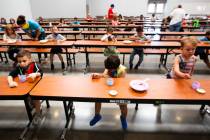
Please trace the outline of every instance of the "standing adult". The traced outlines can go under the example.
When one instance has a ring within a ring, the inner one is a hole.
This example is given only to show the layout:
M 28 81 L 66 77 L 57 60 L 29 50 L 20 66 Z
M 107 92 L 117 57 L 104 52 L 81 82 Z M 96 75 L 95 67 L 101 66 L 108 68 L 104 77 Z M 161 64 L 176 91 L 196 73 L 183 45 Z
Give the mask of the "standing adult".
M 46 35 L 45 36 L 45 32 L 44 30 L 36 21 L 32 20 L 28 20 L 27 22 L 24 15 L 19 15 L 17 19 L 17 23 L 30 38 L 35 41 L 42 40 L 44 40 Z M 44 52 L 45 58 L 47 58 L 47 54 L 45 53 Z M 41 54 L 38 54 L 39 58 L 41 58 Z
M 181 28 L 181 24 L 183 19 L 184 19 L 185 15 L 185 11 L 180 4 L 179 6 L 178 4 L 178 7 L 174 9 L 170 15 L 171 16 L 171 20 L 169 28 L 170 31 L 174 31 L 179 32 Z
M 114 4 L 111 4 L 109 9 L 108 12 L 108 19 L 111 20 L 112 20 L 115 15 L 116 15 L 116 11 L 114 9 L 115 5 L 114 7 Z

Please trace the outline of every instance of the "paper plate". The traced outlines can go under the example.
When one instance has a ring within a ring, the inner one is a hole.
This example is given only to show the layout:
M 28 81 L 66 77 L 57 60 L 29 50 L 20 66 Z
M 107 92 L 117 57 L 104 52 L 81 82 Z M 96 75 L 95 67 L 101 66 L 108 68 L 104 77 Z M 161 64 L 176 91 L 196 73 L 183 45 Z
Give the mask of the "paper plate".
M 124 40 L 123 43 L 125 44 L 129 44 L 133 42 L 133 41 L 128 40 Z
M 146 82 L 142 80 L 132 80 L 132 82 L 131 80 L 129 84 L 131 88 L 137 91 L 144 91 L 148 90 L 149 86 L 150 85 Z
M 8 40 L 7 43 L 11 44 L 16 43 L 16 40 Z
M 203 94 L 207 92 L 205 90 L 201 88 L 197 88 L 196 91 L 201 94 Z
M 41 40 L 38 42 L 43 43 L 45 43 L 49 41 L 47 40 Z
M 111 96 L 115 96 L 119 93 L 115 90 L 109 90 L 108 92 Z

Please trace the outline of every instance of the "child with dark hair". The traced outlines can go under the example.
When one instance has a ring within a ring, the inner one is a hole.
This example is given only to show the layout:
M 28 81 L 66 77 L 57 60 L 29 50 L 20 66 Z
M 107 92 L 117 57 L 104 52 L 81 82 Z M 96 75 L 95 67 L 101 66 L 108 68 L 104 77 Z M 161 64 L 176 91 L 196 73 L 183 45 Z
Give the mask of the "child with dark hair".
M 106 29 L 106 34 L 102 36 L 101 41 L 108 42 L 116 42 L 117 40 L 115 36 L 113 34 L 113 28 L 109 27 Z M 114 55 L 118 55 L 119 53 L 116 48 L 115 46 L 109 46 L 105 48 L 104 51 L 104 55 L 107 56 Z
M 33 20 L 28 20 L 27 22 L 24 15 L 19 15 L 17 19 L 17 23 L 23 30 L 31 39 L 36 41 L 40 40 L 44 40 L 45 38 L 45 32 L 43 28 L 35 21 Z M 47 58 L 47 54 L 45 52 L 44 56 L 45 54 L 45 58 Z M 38 54 L 39 58 L 41 58 L 41 54 Z
M 17 59 L 18 64 L 15 69 L 10 72 L 7 79 L 8 81 L 9 87 L 14 88 L 18 86 L 17 81 L 16 83 L 13 79 L 16 77 L 19 77 L 20 81 L 23 82 L 27 81 L 30 82 L 34 82 L 36 78 L 42 76 L 43 74 L 42 70 L 40 69 L 36 63 L 32 61 L 31 53 L 29 51 L 25 50 L 20 50 L 22 51 L 19 51 L 16 57 Z M 33 103 L 35 107 L 36 112 L 35 116 L 33 120 L 33 122 L 35 125 L 39 123 L 41 120 L 41 104 L 39 100 L 33 100 Z
M 144 53 L 143 48 L 139 48 L 135 47 L 131 53 L 130 55 L 129 66 L 130 64 L 130 69 L 133 69 L 133 60 L 136 54 L 137 55 L 139 56 L 139 59 L 137 63 L 134 68 L 134 69 L 138 69 L 138 68 L 142 62 L 143 61 Z M 140 26 L 136 28 L 136 34 L 134 36 L 130 37 L 130 40 L 138 41 L 139 42 L 146 43 L 151 42 L 150 39 L 149 39 L 144 35 L 143 31 L 143 27 L 141 26 Z
M 96 73 L 92 74 L 92 78 L 105 78 L 110 77 L 114 78 L 125 77 L 126 73 L 126 67 L 120 64 L 120 60 L 118 56 L 114 55 L 111 55 L 104 61 L 105 69 L 103 73 L 104 74 L 100 74 Z M 127 104 L 119 104 L 119 105 L 121 112 L 121 116 L 120 116 L 122 127 L 123 129 L 127 129 L 127 123 L 126 119 L 127 115 Z M 90 126 L 92 126 L 96 124 L 97 122 L 101 120 L 102 116 L 100 115 L 101 107 L 101 103 L 97 102 L 96 104 L 95 102 L 95 115 L 91 121 L 90 122 Z

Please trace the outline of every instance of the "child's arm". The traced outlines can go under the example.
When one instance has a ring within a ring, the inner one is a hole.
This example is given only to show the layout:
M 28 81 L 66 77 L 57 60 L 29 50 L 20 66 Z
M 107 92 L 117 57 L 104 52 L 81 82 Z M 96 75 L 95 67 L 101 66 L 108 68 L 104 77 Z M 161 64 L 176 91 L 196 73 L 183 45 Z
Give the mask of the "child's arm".
M 8 76 L 7 79 L 9 86 L 9 87 L 13 88 L 11 87 L 17 87 L 18 85 L 14 80 L 13 82 L 13 77 L 12 76 Z
M 105 34 L 101 39 L 101 41 L 106 41 L 108 36 Z
M 36 29 L 35 34 L 36 32 L 36 35 L 34 39 L 34 40 L 38 41 L 36 40 L 40 40 L 38 39 L 41 33 L 39 29 Z
M 191 78 L 190 74 L 187 74 L 180 71 L 179 66 L 179 56 L 176 56 L 174 62 L 174 71 L 175 75 L 179 78 L 190 79 Z

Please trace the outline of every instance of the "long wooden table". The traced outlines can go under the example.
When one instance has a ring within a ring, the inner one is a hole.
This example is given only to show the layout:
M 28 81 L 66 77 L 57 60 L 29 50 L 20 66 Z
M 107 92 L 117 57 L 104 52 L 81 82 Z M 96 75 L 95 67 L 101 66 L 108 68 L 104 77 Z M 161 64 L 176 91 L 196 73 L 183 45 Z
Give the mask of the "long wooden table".
M 15 43 L 7 43 L 1 40 L 0 42 L 0 46 L 14 46 L 22 48 L 48 48 L 59 47 L 57 46 L 64 48 L 65 50 L 66 58 L 67 62 L 67 66 L 69 66 L 71 64 L 71 60 L 69 59 L 71 59 L 68 54 L 68 48 L 72 48 L 74 41 L 65 41 L 61 42 L 53 41 L 49 41 L 45 43 L 41 43 L 38 41 L 18 41 Z
M 168 54 L 170 53 L 170 51 L 176 48 L 180 48 L 181 44 L 179 42 L 165 41 L 152 41 L 151 43 L 147 43 L 133 42 L 129 44 L 124 43 L 123 41 L 111 42 L 106 42 L 90 40 L 79 40 L 74 43 L 74 46 L 79 47 L 84 47 L 86 54 L 86 67 L 90 66 L 89 65 L 89 59 L 87 51 L 88 46 L 89 47 L 97 47 L 104 48 L 108 46 L 115 46 L 119 48 L 155 48 L 157 49 L 164 48 L 166 49 L 166 53 L 165 56 L 164 61 L 161 62 L 160 65 L 165 66 L 163 67 L 167 69 L 166 66 Z M 207 51 L 210 46 L 210 44 L 202 43 L 201 43 L 197 45 L 199 46 L 197 47 L 206 48 L 207 48 Z
M 106 78 L 97 79 L 93 79 L 89 76 L 48 76 L 43 78 L 43 80 L 39 82 L 35 88 L 30 92 L 30 96 L 34 99 L 42 99 L 63 101 L 64 108 L 66 117 L 66 124 L 62 134 L 60 138 L 65 138 L 65 134 L 66 132 L 71 118 L 70 117 L 75 109 L 72 108 L 73 104 L 72 101 L 91 102 L 97 102 L 120 103 L 137 103 L 160 104 L 209 104 L 210 100 L 210 80 L 198 80 L 201 84 L 202 88 L 206 89 L 206 94 L 200 94 L 191 88 L 192 82 L 195 80 L 190 80 L 158 79 L 152 79 L 148 81 L 149 85 L 149 90 L 140 92 L 134 90 L 130 88 L 129 83 L 134 78 L 125 77 L 127 78 L 118 78 L 114 79 L 114 85 L 109 87 L 106 83 Z M 109 90 L 115 90 L 119 93 L 115 96 L 108 95 Z M 46 84 L 49 88 L 46 88 Z M 144 79 L 138 78 L 142 80 Z M 66 102 L 71 101 L 68 103 Z
M 67 37 L 67 35 L 73 35 L 75 40 L 77 40 L 77 36 L 81 34 L 81 31 L 72 31 L 68 30 L 70 31 L 58 31 L 57 33 L 61 34 Z M 27 34 L 23 31 L 21 29 L 20 31 L 16 31 L 17 35 L 18 34 L 23 38 L 22 36 Z M 50 31 L 45 31 L 46 36 L 47 35 L 52 34 L 52 32 Z M 5 32 L 4 31 L 0 31 L 0 34 L 2 37 Z
M 204 32 L 144 32 L 145 35 L 158 35 L 162 36 L 160 38 L 160 41 L 162 37 L 165 36 L 205 36 L 206 33 Z M 87 37 L 90 38 L 90 35 L 103 35 L 107 32 L 105 31 L 82 31 L 81 33 L 84 37 L 85 40 L 85 36 L 89 36 Z M 126 31 L 114 31 L 113 34 L 116 35 L 128 36 L 133 35 L 137 32 L 134 31 L 130 31 L 132 32 Z
M 25 105 L 25 106 L 29 121 L 26 127 L 21 134 L 19 139 L 23 139 L 29 128 L 33 119 L 32 113 L 28 103 L 27 98 L 29 95 L 29 93 L 36 85 L 41 79 L 41 78 L 36 79 L 36 81 L 32 83 L 27 82 L 27 81 L 22 83 L 20 82 L 19 81 L 17 77 L 15 80 L 18 84 L 18 86 L 14 88 L 10 88 L 7 81 L 7 77 L 5 76 L 0 76 L 0 81 L 1 85 L 0 92 L 0 100 L 23 100 Z

